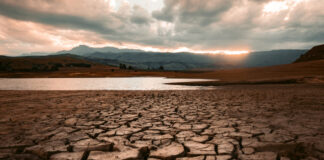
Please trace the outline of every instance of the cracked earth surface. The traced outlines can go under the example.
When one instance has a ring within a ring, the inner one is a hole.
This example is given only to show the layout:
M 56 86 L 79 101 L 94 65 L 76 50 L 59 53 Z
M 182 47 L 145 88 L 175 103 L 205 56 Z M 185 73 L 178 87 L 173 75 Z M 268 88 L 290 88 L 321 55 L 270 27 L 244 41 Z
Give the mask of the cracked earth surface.
M 309 85 L 268 85 L 264 86 L 244 86 L 226 87 L 215 90 L 177 91 L 0 91 L 0 159 L 20 159 L 89 160 L 112 159 L 120 160 L 145 159 L 153 160 L 160 159 L 199 160 L 226 160 L 231 159 L 254 160 L 324 159 L 324 95 L 324 87 Z

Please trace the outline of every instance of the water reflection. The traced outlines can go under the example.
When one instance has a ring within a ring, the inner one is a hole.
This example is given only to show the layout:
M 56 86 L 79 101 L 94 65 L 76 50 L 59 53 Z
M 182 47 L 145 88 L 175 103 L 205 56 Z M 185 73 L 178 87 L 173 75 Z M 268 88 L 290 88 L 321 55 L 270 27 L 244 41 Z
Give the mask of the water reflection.
M 207 89 L 211 89 L 212 87 L 193 86 L 173 85 L 169 85 L 164 83 L 182 82 L 203 81 L 209 81 L 205 79 L 177 79 L 158 77 L 124 77 L 122 78 L 0 78 L 0 90 L 188 90 Z

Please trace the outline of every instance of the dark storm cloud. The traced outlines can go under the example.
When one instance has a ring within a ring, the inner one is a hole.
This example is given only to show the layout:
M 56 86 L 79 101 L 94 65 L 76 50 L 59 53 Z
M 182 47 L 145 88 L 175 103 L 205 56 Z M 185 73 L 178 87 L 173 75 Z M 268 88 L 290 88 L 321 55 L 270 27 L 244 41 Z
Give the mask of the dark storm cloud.
M 203 25 L 207 25 L 215 21 L 217 21 L 219 16 L 225 11 L 229 9 L 234 1 L 214 0 L 213 1 L 207 0 L 203 2 L 200 0 L 164 0 L 165 4 L 164 8 L 161 9 L 163 10 L 153 12 L 152 16 L 159 20 L 163 20 L 168 22 L 172 22 L 176 17 L 182 23 L 198 24 Z
M 95 21 L 76 16 L 71 15 L 54 13 L 50 13 L 42 11 L 32 10 L 34 9 L 25 8 L 15 5 L 10 4 L 3 1 L 0 1 L 0 14 L 10 18 L 26 21 L 31 21 L 50 25 L 75 29 L 85 29 L 107 34 L 108 33 L 113 33 L 114 31 L 108 28 L 102 23 L 99 21 Z
M 247 46 L 253 50 L 262 50 L 284 48 L 307 48 L 315 44 L 323 42 L 324 26 L 322 19 L 324 19 L 324 13 L 316 3 L 311 1 L 301 1 L 300 2 L 290 0 L 280 1 L 275 1 L 275 3 L 279 2 L 279 5 L 284 5 L 283 10 L 275 11 L 282 6 L 271 6 L 274 11 L 270 13 L 265 13 L 264 8 L 272 0 L 235 0 L 231 1 L 221 0 L 207 0 L 203 2 L 196 0 L 165 0 L 165 6 L 159 11 L 153 12 L 153 17 L 159 20 L 170 22 L 175 25 L 174 29 L 175 33 L 171 40 L 182 45 L 192 46 L 196 46 L 204 48 L 237 48 Z M 294 46 L 285 46 L 285 44 L 297 44 Z
M 282 0 L 278 1 L 268 0 L 163 0 L 164 5 L 153 11 L 138 5 L 134 5 L 128 0 L 118 0 L 121 4 L 117 7 L 112 5 L 115 0 L 71 0 L 67 1 L 57 0 L 0 0 L 0 20 L 10 22 L 11 26 L 7 26 L 5 22 L 0 23 L 0 41 L 12 48 L 19 46 L 37 46 L 45 48 L 49 45 L 53 47 L 68 43 L 89 43 L 93 44 L 106 42 L 127 44 L 128 43 L 161 48 L 171 48 L 186 47 L 199 50 L 238 49 L 265 50 L 283 48 L 308 48 L 315 44 L 324 43 L 324 11 L 317 0 Z M 264 8 L 273 2 L 266 11 Z M 28 25 L 25 30 L 23 25 Z M 5 49 L 0 47 L 0 51 Z
M 138 6 L 134 6 L 133 9 L 133 13 L 130 19 L 131 21 L 132 22 L 138 24 L 148 24 L 152 21 L 150 16 L 148 12 L 144 9 Z
M 166 21 L 168 22 L 172 22 L 174 19 L 172 12 L 170 12 L 170 10 L 165 9 L 161 11 L 154 11 L 152 14 L 152 16 L 158 20 Z

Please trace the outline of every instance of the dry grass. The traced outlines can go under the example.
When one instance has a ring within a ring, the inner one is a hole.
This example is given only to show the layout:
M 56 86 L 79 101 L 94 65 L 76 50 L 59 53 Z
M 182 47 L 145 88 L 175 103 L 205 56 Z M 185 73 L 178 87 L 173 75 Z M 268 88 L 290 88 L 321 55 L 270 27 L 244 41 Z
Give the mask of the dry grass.
M 210 85 L 255 84 L 266 84 L 270 83 L 281 84 L 305 82 L 310 83 L 324 83 L 324 60 L 317 60 L 319 61 L 314 61 L 282 65 L 267 67 L 232 69 L 220 70 L 198 71 L 183 71 L 179 72 L 173 71 L 156 71 L 134 70 L 122 70 L 116 67 L 113 67 L 95 64 L 90 68 L 63 68 L 58 71 L 48 72 L 0 72 L 0 77 L 19 78 L 28 78 L 26 77 L 34 78 L 39 77 L 43 78 L 50 77 L 48 78 L 75 77 L 123 77 L 146 76 L 153 76 L 175 78 L 193 78 L 216 79 L 221 80 L 217 82 L 189 83 L 192 85 Z

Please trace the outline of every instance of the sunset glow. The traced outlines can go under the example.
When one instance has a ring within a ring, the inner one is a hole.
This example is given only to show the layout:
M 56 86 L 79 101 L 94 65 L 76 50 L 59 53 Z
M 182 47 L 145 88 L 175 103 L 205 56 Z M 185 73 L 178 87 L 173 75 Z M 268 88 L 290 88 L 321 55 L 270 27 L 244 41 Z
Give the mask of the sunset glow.
M 117 48 L 122 49 L 138 49 L 143 50 L 149 52 L 162 52 L 175 53 L 186 52 L 200 54 L 219 54 L 234 55 L 247 54 L 251 51 L 247 50 L 196 50 L 185 47 L 181 47 L 173 49 L 171 48 L 161 48 L 146 46 L 142 46 L 134 44 L 129 44 L 121 46 L 116 44 L 95 45 L 87 44 L 88 46 L 97 47 L 106 47 L 108 46 Z M 83 44 L 78 44 L 81 45 Z
M 263 12 L 268 13 L 275 13 L 288 10 L 289 12 L 296 7 L 296 5 L 306 0 L 283 0 L 281 1 L 271 1 L 264 5 Z
M 184 47 L 180 47 L 182 48 L 174 49 L 163 49 L 159 51 L 175 52 L 187 52 L 201 54 L 222 54 L 233 55 L 246 54 L 250 52 L 246 50 L 195 50 Z
M 274 13 L 289 9 L 289 8 L 286 1 L 272 1 L 265 5 L 263 11 L 267 13 Z

